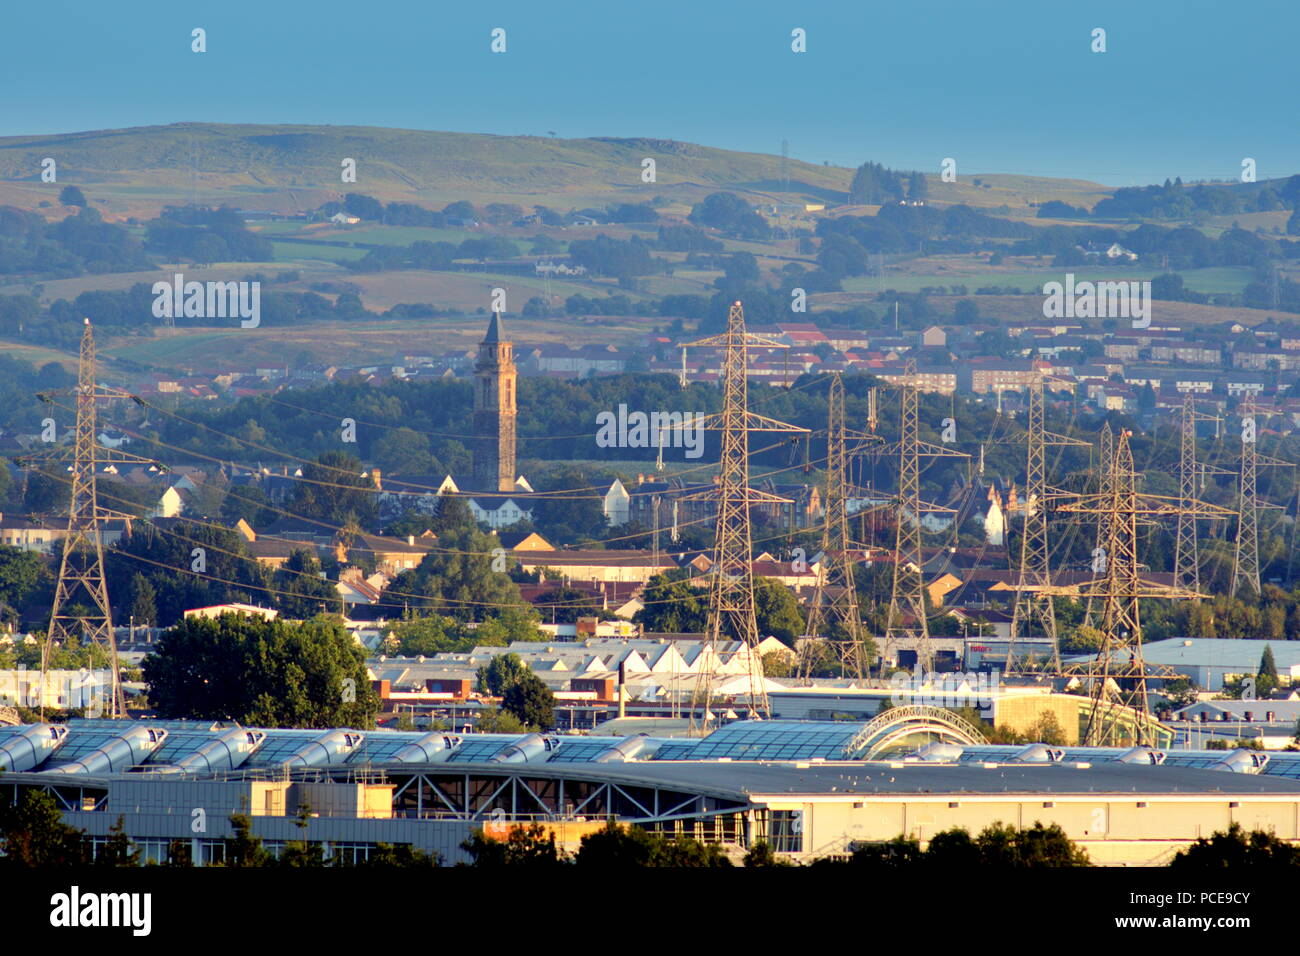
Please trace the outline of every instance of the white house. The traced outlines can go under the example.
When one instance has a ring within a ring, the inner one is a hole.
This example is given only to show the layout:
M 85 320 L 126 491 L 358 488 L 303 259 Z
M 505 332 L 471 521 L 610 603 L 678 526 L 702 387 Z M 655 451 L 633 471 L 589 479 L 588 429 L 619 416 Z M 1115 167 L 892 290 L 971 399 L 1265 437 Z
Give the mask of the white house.
M 275 620 L 281 613 L 277 610 L 239 603 L 230 603 L 185 610 L 182 615 L 186 619 L 194 618 L 215 619 L 224 614 L 233 614 L 241 616 L 260 617 L 266 620 Z
M 628 522 L 630 509 L 630 496 L 620 479 L 615 479 L 604 496 L 603 510 L 609 524 L 613 527 L 618 527 Z
M 151 512 L 151 517 L 164 518 L 178 517 L 185 511 L 185 502 L 176 485 L 171 485 L 164 492 Z
M 532 521 L 532 510 L 525 507 L 509 495 L 478 495 L 466 498 L 475 521 L 481 522 L 494 529 L 506 528 L 525 520 Z

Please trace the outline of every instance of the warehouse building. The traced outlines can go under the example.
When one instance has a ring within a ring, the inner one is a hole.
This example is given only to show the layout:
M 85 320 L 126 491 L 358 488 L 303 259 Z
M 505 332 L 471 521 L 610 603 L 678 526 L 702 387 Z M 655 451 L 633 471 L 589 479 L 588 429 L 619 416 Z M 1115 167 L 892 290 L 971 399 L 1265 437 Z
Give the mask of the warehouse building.
M 923 841 L 955 825 L 976 831 L 997 821 L 1023 826 L 1057 823 L 1100 864 L 1161 864 L 1187 843 L 1236 823 L 1300 840 L 1300 754 L 984 745 L 972 742 L 971 728 L 935 709 L 902 707 L 869 722 L 735 721 L 703 737 L 488 735 L 378 731 L 257 729 L 194 721 L 76 721 L 0 728 L 0 802 L 33 787 L 52 792 L 68 821 L 102 844 L 118 817 L 149 860 L 164 860 L 174 840 L 187 844 L 196 863 L 222 861 L 232 813 L 245 812 L 272 853 L 302 836 L 294 817 L 304 805 L 311 809 L 306 839 L 325 844 L 326 853 L 364 859 L 378 843 L 407 844 L 438 853 L 448 864 L 465 858 L 460 845 L 476 827 L 500 837 L 515 826 L 541 821 L 568 849 L 610 817 L 667 834 L 686 834 L 739 853 L 763 839 L 793 861 L 848 853 L 858 845 L 907 834 Z

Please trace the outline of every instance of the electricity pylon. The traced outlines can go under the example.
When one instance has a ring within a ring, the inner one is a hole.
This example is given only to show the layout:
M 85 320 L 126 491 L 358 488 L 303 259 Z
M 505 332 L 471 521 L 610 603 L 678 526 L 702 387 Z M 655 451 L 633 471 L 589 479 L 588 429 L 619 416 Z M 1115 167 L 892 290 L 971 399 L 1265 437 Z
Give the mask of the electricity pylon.
M 1258 426 L 1253 394 L 1244 401 L 1241 411 L 1241 452 L 1239 468 L 1239 505 L 1234 567 L 1231 593 L 1235 596 L 1244 593 L 1258 597 L 1261 593 L 1261 583 L 1258 550 L 1258 512 L 1261 507 L 1277 507 L 1272 505 L 1260 505 L 1257 492 L 1257 469 L 1261 466 L 1293 467 L 1292 463 L 1268 456 L 1259 455 L 1257 449 Z
M 710 660 L 723 640 L 740 641 L 747 649 L 749 661 L 749 715 L 763 718 L 771 715 L 759 653 L 752 565 L 751 506 L 764 503 L 788 503 L 788 499 L 750 488 L 748 474 L 748 436 L 750 431 L 806 433 L 805 429 L 749 412 L 747 404 L 747 347 L 785 348 L 780 341 L 746 332 L 742 303 L 735 301 L 729 309 L 726 332 L 683 345 L 693 347 L 711 347 L 723 349 L 722 375 L 723 409 L 720 415 L 705 416 L 703 428 L 719 430 L 721 436 L 719 481 L 713 495 L 718 504 L 705 639 L 707 658 L 703 661 L 696 690 L 697 706 L 691 707 L 691 731 L 708 726 L 714 675 Z M 696 724 L 697 709 L 703 709 L 702 723 Z
M 1099 449 L 1097 494 L 1101 500 L 1109 500 L 1112 489 L 1114 456 L 1115 448 L 1114 435 L 1108 420 L 1099 431 Z M 1098 516 L 1097 529 L 1092 554 L 1094 562 L 1099 554 L 1104 554 L 1109 540 L 1110 529 L 1109 524 L 1110 516 L 1105 512 Z M 1091 627 L 1094 623 L 1094 606 L 1091 596 L 1087 600 L 1084 615 L 1084 622 Z
M 1184 395 L 1180 427 L 1180 489 L 1181 501 L 1184 506 L 1196 496 L 1196 416 L 1193 391 L 1189 390 Z M 1180 513 L 1177 526 L 1174 584 L 1199 591 L 1199 556 L 1195 518 L 1187 513 Z
M 1026 479 L 1019 570 L 1005 665 L 1008 674 L 1016 669 L 1015 643 L 1027 624 L 1035 623 L 1050 641 L 1052 671 L 1060 672 L 1060 659 L 1053 597 L 1042 590 L 1051 584 L 1047 514 L 1047 494 L 1045 448 L 1047 444 L 1088 447 L 1086 442 L 1066 436 L 1046 433 L 1044 416 L 1044 383 L 1041 374 L 1030 384 L 1026 444 Z
M 1232 589 L 1232 594 L 1236 595 L 1247 589 L 1257 597 L 1261 592 L 1258 553 L 1258 525 L 1256 423 L 1253 403 L 1247 403 L 1242 411 L 1242 425 L 1239 488 L 1239 510 Z
M 68 521 L 47 635 L 42 647 L 42 686 L 51 647 L 74 638 L 101 646 L 108 656 L 111 673 L 111 693 L 106 715 L 111 718 L 125 716 L 125 699 L 121 684 L 117 650 L 104 568 L 102 526 L 108 518 L 120 515 L 100 508 L 97 492 L 97 466 L 110 463 L 134 462 L 154 464 L 151 460 L 103 447 L 98 441 L 97 403 L 98 399 L 129 397 L 129 393 L 96 384 L 96 354 L 92 328 L 86 318 L 80 349 L 76 397 L 76 424 Z
M 925 608 L 922 568 L 924 561 L 921 542 L 921 504 L 919 492 L 919 460 L 922 455 L 937 457 L 970 457 L 963 453 L 919 440 L 919 395 L 916 383 L 916 364 L 914 359 L 907 359 L 900 389 L 900 437 L 897 447 L 899 458 L 899 487 L 897 500 L 895 558 L 888 622 L 886 628 L 886 654 L 900 639 L 913 641 L 915 647 L 918 673 L 933 671 L 934 663 Z M 904 614 L 910 615 L 915 623 L 905 624 Z M 929 505 L 927 510 L 951 510 Z
M 1176 540 L 1174 582 L 1178 586 L 1200 591 L 1196 504 L 1198 493 L 1198 481 L 1203 483 L 1207 473 L 1232 474 L 1234 473 L 1198 462 L 1196 443 L 1196 422 L 1201 421 L 1219 421 L 1218 415 L 1208 415 L 1195 410 L 1195 393 L 1189 390 L 1185 393 L 1180 425 L 1180 460 L 1179 473 L 1181 502 L 1184 510 L 1178 516 Z
M 1093 564 L 1098 577 L 1083 586 L 1049 588 L 1051 594 L 1085 595 L 1099 605 L 1102 643 L 1094 660 L 1065 669 L 1066 673 L 1090 680 L 1091 705 L 1083 743 L 1088 746 L 1154 743 L 1155 731 L 1148 704 L 1147 683 L 1151 676 L 1173 676 L 1170 669 L 1149 667 L 1143 658 L 1140 601 L 1155 598 L 1197 598 L 1203 595 L 1185 588 L 1158 585 L 1141 579 L 1137 553 L 1139 521 L 1175 517 L 1183 508 L 1181 499 L 1139 494 L 1128 433 L 1126 429 L 1117 436 L 1105 493 L 1079 496 L 1078 500 L 1061 505 L 1062 511 L 1096 515 L 1106 534 L 1099 556 L 1104 565 Z M 1198 517 L 1225 517 L 1232 512 L 1197 501 L 1193 507 Z
M 800 678 L 810 677 L 817 650 L 826 637 L 823 628 L 830 630 L 841 660 L 858 678 L 866 677 L 873 662 L 867 654 L 855 589 L 852 550 L 847 507 L 848 491 L 847 462 L 850 454 L 847 443 L 850 438 L 858 442 L 853 452 L 877 436 L 848 430 L 845 425 L 844 388 L 839 372 L 831 376 L 828 398 L 827 457 L 827 484 L 824 505 L 825 516 L 821 545 L 822 561 L 802 643 L 803 652 L 800 658 Z

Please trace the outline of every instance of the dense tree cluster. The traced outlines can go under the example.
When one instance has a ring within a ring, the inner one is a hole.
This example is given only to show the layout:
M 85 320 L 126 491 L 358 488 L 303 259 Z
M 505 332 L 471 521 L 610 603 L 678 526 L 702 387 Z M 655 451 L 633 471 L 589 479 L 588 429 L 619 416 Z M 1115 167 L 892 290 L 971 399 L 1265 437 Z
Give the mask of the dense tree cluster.
M 47 223 L 41 216 L 10 206 L 0 206 L 0 275 L 29 275 L 52 278 L 70 277 L 79 275 L 143 270 L 153 268 L 139 241 L 123 228 L 103 221 L 98 211 L 88 206 L 79 207 L 77 213 L 55 223 Z
M 271 261 L 274 257 L 273 246 L 269 240 L 248 230 L 241 215 L 233 208 L 224 206 L 216 209 L 191 206 L 179 207 L 164 207 L 161 217 L 146 226 L 146 249 L 168 261 L 186 261 L 204 264 L 238 261 Z
M 160 716 L 169 718 L 236 721 L 251 726 L 328 728 L 333 727 L 373 727 L 378 703 L 367 676 L 363 651 L 338 619 L 322 616 L 298 623 L 225 613 L 215 619 L 189 618 L 163 634 L 154 650 L 142 663 L 143 674 L 150 687 L 150 703 Z
M 744 200 L 733 193 L 719 192 L 711 194 L 692 208 L 689 218 L 692 223 L 717 229 L 725 234 L 742 239 L 764 239 L 770 237 L 771 229 L 765 219 Z
M 1008 824 L 994 823 L 973 837 L 964 827 L 935 833 L 924 850 L 916 839 L 902 836 L 888 842 L 869 844 L 858 848 L 847 861 L 827 860 L 816 861 L 814 865 L 848 865 L 890 869 L 923 867 L 947 870 L 981 867 L 1006 868 L 1086 867 L 1091 865 L 1085 851 L 1075 845 L 1057 823 L 1045 826 L 1040 821 L 1031 827 L 1019 828 Z
M 1197 214 L 1220 215 L 1294 208 L 1300 199 L 1300 174 L 1281 182 L 1195 184 L 1187 187 L 1179 178 L 1172 182 L 1168 179 L 1161 185 L 1118 188 L 1112 196 L 1098 201 L 1093 210 L 1093 215 L 1099 218 L 1126 219 L 1148 218 L 1179 219 L 1194 218 Z

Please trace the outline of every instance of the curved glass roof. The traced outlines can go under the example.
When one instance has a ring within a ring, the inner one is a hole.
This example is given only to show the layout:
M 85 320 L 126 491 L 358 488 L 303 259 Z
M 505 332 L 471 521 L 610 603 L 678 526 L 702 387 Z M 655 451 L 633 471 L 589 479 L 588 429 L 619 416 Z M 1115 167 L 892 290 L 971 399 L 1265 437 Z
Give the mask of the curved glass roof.
M 862 722 L 740 720 L 719 728 L 703 738 L 652 738 L 657 750 L 646 749 L 635 759 L 649 761 L 694 761 L 727 759 L 737 761 L 837 761 L 861 759 Z M 141 757 L 136 769 L 146 770 L 178 762 L 235 726 L 229 722 L 97 720 L 69 720 L 67 740 L 35 772 L 77 761 L 135 727 L 163 727 L 169 735 L 154 753 Z M 361 744 L 348 754 L 331 747 L 330 764 L 385 768 L 400 750 L 427 735 L 427 731 L 363 731 Z M 536 748 L 528 754 L 528 763 L 582 764 L 591 762 L 626 738 L 620 736 L 555 735 L 559 747 Z M 246 769 L 276 767 L 306 745 L 333 733 L 332 729 L 248 728 L 264 730 L 267 740 L 242 766 Z M 458 734 L 461 743 L 446 756 L 449 763 L 484 763 L 528 734 Z M 1017 763 L 1025 745 L 973 745 L 963 747 L 953 763 Z M 1185 768 L 1206 768 L 1222 763 L 1233 751 L 1167 750 L 1164 765 Z M 1120 760 L 1129 748 L 1100 748 L 1061 746 L 1064 761 L 1102 764 Z M 1268 762 L 1258 771 L 1261 775 L 1300 779 L 1300 752 L 1268 751 Z M 21 726 L 0 728 L 0 742 L 27 728 Z
M 597 756 L 622 741 L 623 737 L 564 737 L 558 750 L 553 753 L 547 763 L 571 763 L 590 762 Z
M 806 760 L 819 758 L 827 760 L 853 759 L 856 755 L 858 737 L 865 726 L 863 722 L 823 722 L 755 721 L 747 720 L 730 723 L 688 746 L 683 746 L 685 741 L 675 741 L 660 748 L 653 759 L 659 760 L 682 759 L 704 760 L 726 758 L 737 760 Z

